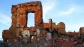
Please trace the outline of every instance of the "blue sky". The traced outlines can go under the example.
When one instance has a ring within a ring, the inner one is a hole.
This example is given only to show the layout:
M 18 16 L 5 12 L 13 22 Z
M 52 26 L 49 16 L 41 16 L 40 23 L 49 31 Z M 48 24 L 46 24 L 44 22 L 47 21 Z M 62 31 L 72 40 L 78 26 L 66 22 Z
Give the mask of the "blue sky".
M 23 3 L 33 1 L 41 1 L 42 2 L 43 10 L 43 16 L 44 22 L 48 22 L 48 18 L 49 20 L 50 18 L 57 24 L 60 22 L 64 22 L 66 26 L 66 31 L 72 31 L 76 30 L 74 31 L 79 31 L 80 26 L 81 27 L 84 27 L 84 20 L 83 22 L 84 18 L 84 0 L 4 0 L 6 1 L 3 0 L 1 1 L 0 2 L 0 39 L 2 37 L 1 34 L 2 36 L 2 31 L 10 28 L 11 24 L 11 18 L 12 14 L 11 13 L 11 9 L 12 5 L 16 5 L 20 3 Z M 31 22 L 32 20 L 33 22 L 32 17 L 32 16 L 29 16 L 29 22 Z M 30 24 L 30 23 L 29 24 L 30 26 L 33 25 L 34 22 Z M 31 14 L 27 14 L 30 15 L 35 15 L 33 14 L 29 13 Z

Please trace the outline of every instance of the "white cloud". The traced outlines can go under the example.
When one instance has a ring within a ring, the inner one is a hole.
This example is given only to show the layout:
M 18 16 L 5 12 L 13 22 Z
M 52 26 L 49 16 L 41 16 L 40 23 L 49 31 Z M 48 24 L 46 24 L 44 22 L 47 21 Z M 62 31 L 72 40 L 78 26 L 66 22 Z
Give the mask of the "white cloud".
M 46 15 L 53 7 L 53 5 L 47 5 L 49 6 L 44 6 L 43 9 L 43 18 L 46 19 Z
M 11 17 L 8 16 L 2 13 L 0 13 L 0 23 L 4 24 L 5 25 L 9 26 L 10 23 L 11 25 Z
M 43 19 L 46 20 L 46 14 L 48 13 L 49 15 L 49 11 L 52 10 L 53 10 L 53 9 L 56 4 L 55 2 L 57 2 L 55 0 L 51 1 L 53 0 L 46 0 L 46 2 L 43 2 Z
M 44 17 L 46 13 L 53 8 L 53 7 L 52 3 L 51 5 L 47 5 L 43 6 L 43 11 Z
M 60 15 L 69 15 L 73 13 L 75 11 L 76 11 L 77 8 L 75 7 L 70 7 L 68 10 L 59 12 Z

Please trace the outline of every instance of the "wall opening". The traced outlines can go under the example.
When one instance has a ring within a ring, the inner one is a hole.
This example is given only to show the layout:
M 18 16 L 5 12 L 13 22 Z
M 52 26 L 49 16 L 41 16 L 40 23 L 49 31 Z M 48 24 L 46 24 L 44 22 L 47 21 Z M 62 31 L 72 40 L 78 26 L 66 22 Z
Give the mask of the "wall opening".
M 34 27 L 35 25 L 35 18 L 34 13 L 28 13 L 27 16 L 27 27 Z

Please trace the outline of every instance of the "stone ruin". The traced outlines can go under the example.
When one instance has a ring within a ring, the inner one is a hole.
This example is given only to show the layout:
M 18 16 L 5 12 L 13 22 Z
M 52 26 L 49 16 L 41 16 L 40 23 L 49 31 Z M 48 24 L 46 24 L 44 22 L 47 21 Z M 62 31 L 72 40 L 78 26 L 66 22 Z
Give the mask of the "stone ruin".
M 4 43 L 13 42 L 14 41 L 15 42 L 20 41 L 24 41 L 24 40 L 29 42 L 29 43 L 33 42 L 37 42 L 39 40 L 46 37 L 43 36 L 47 36 L 45 35 L 49 32 L 52 34 L 56 33 L 58 37 L 59 36 L 61 35 L 59 34 L 65 34 L 67 36 L 68 35 L 77 36 L 84 33 L 84 27 L 82 27 L 80 28 L 80 32 L 78 33 L 75 32 L 73 33 L 68 32 L 70 33 L 66 33 L 65 26 L 66 25 L 62 22 L 58 23 L 60 24 L 54 24 L 56 23 L 51 20 L 53 19 L 49 19 L 49 23 L 45 23 L 43 22 L 43 18 L 42 5 L 40 1 L 35 1 L 37 2 L 28 2 L 16 5 L 12 5 L 11 11 L 12 15 L 12 19 L 11 17 L 12 20 L 12 24 L 10 28 L 8 29 L 10 30 L 3 30 L 2 34 L 3 40 Z M 71 39 L 73 40 L 68 41 L 70 40 L 68 39 L 64 39 L 66 40 L 60 39 L 57 40 L 59 41 L 55 40 L 55 41 L 54 40 L 53 42 L 54 38 L 51 38 L 51 40 L 48 40 L 48 43 L 53 43 L 50 47 L 54 46 L 52 47 L 54 47 L 55 43 L 57 47 L 57 45 L 60 46 L 63 44 L 61 43 L 65 43 L 62 45 L 66 45 L 67 43 L 67 46 L 71 46 L 75 47 L 74 44 L 71 43 L 75 42 L 77 43 L 75 44 L 79 44 L 77 42 L 77 38 L 76 41 L 72 38 Z M 34 16 L 35 20 L 34 23 L 35 21 L 35 26 L 33 27 L 27 27 L 27 23 L 28 25 L 27 21 L 29 17 L 28 16 L 27 17 L 28 13 L 35 13 L 35 18 Z M 39 41 L 42 42 L 44 41 Z M 41 45 L 40 42 L 39 44 Z M 56 41 L 57 41 L 57 42 L 54 42 Z M 69 43 L 67 42 L 71 42 Z
M 66 34 L 65 33 L 65 24 L 62 22 L 61 22 L 57 25 L 54 23 L 53 23 L 52 19 L 49 19 L 49 23 L 45 24 L 47 23 L 43 23 L 43 17 L 42 6 L 41 2 L 37 1 L 35 2 L 29 2 L 16 5 L 12 5 L 11 14 L 12 12 L 12 24 L 10 28 L 8 29 L 10 30 L 3 30 L 2 37 L 3 37 L 3 41 L 5 42 L 9 41 L 7 42 L 15 41 L 16 39 L 20 39 L 19 40 L 23 38 L 21 38 L 22 36 L 27 38 L 27 41 L 28 39 L 31 43 L 31 39 L 33 35 L 35 41 L 37 41 L 40 34 L 40 38 L 42 35 L 42 31 L 44 31 L 47 27 L 50 31 L 51 32 L 54 30 L 52 29 L 56 29 L 58 32 Z M 35 19 L 34 23 L 35 21 L 35 27 L 27 27 L 27 21 L 29 17 L 27 18 L 28 13 L 35 13 L 35 17 L 34 17 Z M 35 31 L 39 30 L 41 32 L 38 33 Z M 27 33 L 29 34 L 26 34 Z
M 81 27 L 80 30 L 80 34 L 84 34 L 84 27 Z
M 41 2 L 37 1 L 38 2 L 29 2 L 16 5 L 12 5 L 12 10 L 11 8 L 12 12 L 11 11 L 12 15 L 12 24 L 10 28 L 8 29 L 10 30 L 3 30 L 3 34 L 2 35 L 4 42 L 9 41 L 13 41 L 13 40 L 18 38 L 19 37 L 20 37 L 21 32 L 25 31 L 23 30 L 30 31 L 31 29 L 31 32 L 28 32 L 32 35 L 34 35 L 35 30 L 38 29 L 42 32 L 43 28 L 43 20 L 42 17 L 43 17 L 42 13 L 43 15 L 42 11 L 42 7 Z M 34 16 L 35 20 L 34 23 L 35 21 L 35 27 L 30 28 L 28 27 L 27 26 L 27 22 L 28 18 L 27 17 L 28 13 L 35 13 L 35 18 Z

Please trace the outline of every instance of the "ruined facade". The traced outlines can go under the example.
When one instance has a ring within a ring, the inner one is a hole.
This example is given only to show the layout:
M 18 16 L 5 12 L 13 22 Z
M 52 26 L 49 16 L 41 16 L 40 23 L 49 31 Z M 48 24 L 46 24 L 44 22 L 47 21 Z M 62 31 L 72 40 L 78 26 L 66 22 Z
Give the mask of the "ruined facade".
M 37 40 L 43 36 L 43 35 L 47 33 L 48 32 L 45 32 L 45 29 L 49 29 L 49 32 L 53 32 L 54 28 L 58 33 L 65 34 L 66 34 L 65 28 L 65 24 L 62 22 L 58 23 L 60 24 L 54 24 L 56 23 L 51 20 L 53 19 L 49 19 L 49 22 L 47 23 L 43 23 L 43 17 L 42 6 L 41 2 L 37 1 L 35 2 L 29 2 L 16 5 L 12 5 L 11 11 L 12 15 L 12 19 L 11 17 L 12 21 L 12 24 L 10 28 L 8 29 L 10 30 L 3 30 L 2 35 L 4 42 L 8 42 L 6 41 L 10 42 L 18 39 L 19 40 L 23 40 L 24 38 L 22 37 L 25 37 L 29 42 L 33 41 L 32 42 L 38 41 Z M 34 16 L 35 20 L 34 23 L 35 21 L 35 26 L 33 27 L 27 27 L 27 21 L 29 17 L 28 16 L 27 17 L 28 13 L 35 13 L 35 18 Z M 33 39 L 33 40 L 30 39 L 34 38 Z M 45 33 L 42 32 L 44 31 Z
M 12 5 L 11 11 L 12 15 L 11 20 L 12 18 L 12 24 L 10 28 L 8 29 L 10 30 L 3 30 L 2 35 L 4 43 L 7 44 L 8 42 L 9 47 L 13 47 L 11 46 L 16 47 L 18 46 L 21 47 L 19 46 L 24 47 L 84 47 L 84 27 L 81 27 L 79 30 L 79 32 L 74 32 L 76 31 L 72 32 L 66 32 L 65 28 L 66 28 L 64 23 L 62 22 L 61 22 L 57 24 L 56 23 L 51 20 L 53 19 L 49 19 L 49 22 L 47 23 L 43 22 L 43 19 L 42 6 L 41 2 L 37 1 L 35 2 L 29 2 L 16 5 Z M 35 26 L 33 27 L 27 27 L 27 23 L 28 25 L 27 21 L 29 17 L 28 16 L 27 17 L 28 13 L 35 13 L 34 18 Z M 29 42 L 25 44 L 24 42 L 26 42 L 24 41 Z M 58 33 L 54 35 L 51 35 L 55 33 Z M 36 42 L 34 43 L 31 42 Z M 5 46 L 7 47 L 7 45 Z
M 51 20 L 53 19 L 49 19 L 49 23 L 44 23 L 44 29 L 47 28 L 49 28 L 50 32 L 54 30 L 54 29 L 58 31 L 59 33 L 66 34 L 65 28 L 65 24 L 62 22 L 61 22 L 57 24 L 54 24 L 56 23 Z
M 39 29 L 42 33 L 43 27 L 43 20 L 42 17 L 43 17 L 42 13 L 43 15 L 42 11 L 42 7 L 41 2 L 37 1 L 35 2 L 29 2 L 16 5 L 12 5 L 12 12 L 11 10 L 12 16 L 12 24 L 10 28 L 8 29 L 10 30 L 4 30 L 3 33 L 2 37 L 3 37 L 4 42 L 7 41 L 13 41 L 14 39 L 15 38 L 20 37 L 21 32 L 23 32 L 25 30 L 30 31 L 30 34 L 34 35 L 34 32 L 32 31 L 36 31 L 34 30 Z M 35 22 L 34 20 L 35 24 L 35 25 L 36 26 L 31 28 L 27 27 L 27 22 L 28 18 L 27 17 L 28 13 L 35 13 Z

